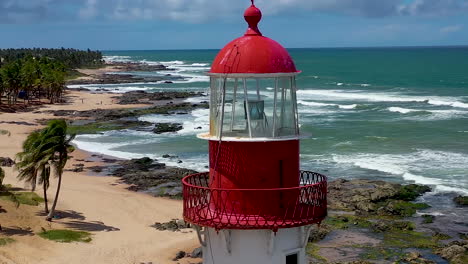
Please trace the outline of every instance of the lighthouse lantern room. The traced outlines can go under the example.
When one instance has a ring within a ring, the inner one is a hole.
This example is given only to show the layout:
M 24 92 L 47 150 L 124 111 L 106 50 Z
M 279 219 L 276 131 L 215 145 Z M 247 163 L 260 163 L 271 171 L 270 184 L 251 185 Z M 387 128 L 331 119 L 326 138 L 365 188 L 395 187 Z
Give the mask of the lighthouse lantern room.
M 327 215 L 326 200 L 327 186 L 326 177 L 317 173 L 300 170 L 299 147 L 300 135 L 296 93 L 296 77 L 299 73 L 287 50 L 275 41 L 263 36 L 258 28 L 262 12 L 253 4 L 245 11 L 244 16 L 249 26 L 245 35 L 230 42 L 217 55 L 208 74 L 210 78 L 210 131 L 197 137 L 209 140 L 209 172 L 191 175 L 183 178 L 184 219 L 194 225 L 203 248 L 204 264 L 306 264 L 305 249 L 312 224 L 320 223 Z

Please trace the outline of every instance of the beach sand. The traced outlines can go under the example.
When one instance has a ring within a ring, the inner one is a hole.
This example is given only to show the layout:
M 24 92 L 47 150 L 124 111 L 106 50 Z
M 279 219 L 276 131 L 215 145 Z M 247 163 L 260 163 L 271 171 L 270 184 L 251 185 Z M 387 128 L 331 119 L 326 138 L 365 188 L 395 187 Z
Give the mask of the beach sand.
M 85 172 L 81 173 L 65 171 L 57 210 L 63 212 L 66 217 L 48 223 L 41 214 L 43 206 L 32 206 L 22 205 L 17 210 L 11 203 L 0 200 L 0 205 L 8 212 L 0 214 L 0 223 L 5 231 L 16 241 L 0 248 L 0 263 L 46 263 L 50 264 L 97 263 L 177 263 L 171 260 L 179 250 L 189 251 L 198 246 L 195 232 L 189 229 L 182 232 L 159 231 L 149 226 L 157 222 L 166 222 L 172 219 L 182 218 L 182 201 L 159 198 L 127 190 L 126 185 L 118 182 L 118 178 L 110 177 L 89 176 Z M 53 115 L 31 111 L 22 113 L 0 113 L 0 129 L 9 131 L 10 135 L 0 135 L 0 157 L 9 157 L 13 159 L 15 154 L 21 150 L 22 143 L 30 132 L 41 127 L 38 123 L 38 119 L 54 119 Z M 36 110 L 79 110 L 144 107 L 141 105 L 117 105 L 112 98 L 116 94 L 93 94 L 85 92 L 69 91 L 67 95 L 69 99 L 67 104 L 45 105 Z M 62 228 L 88 231 L 93 234 L 91 243 L 59 243 L 46 240 L 34 234 L 40 232 L 42 228 L 49 229 L 58 229 Z M 24 184 L 16 180 L 17 171 L 4 167 L 6 174 L 4 183 L 23 188 Z M 91 154 L 77 150 L 71 154 L 73 158 L 68 162 L 67 167 L 71 168 L 73 164 L 84 163 L 77 160 L 88 159 Z M 55 193 L 57 180 L 53 179 L 48 194 L 51 199 Z M 87 164 L 87 166 L 99 165 L 94 161 Z M 189 260 L 179 260 L 178 263 L 189 263 Z M 5 122 L 26 122 L 21 124 L 14 124 Z M 190 262 L 198 263 L 197 259 L 190 259 Z M 37 192 L 41 196 L 41 186 Z

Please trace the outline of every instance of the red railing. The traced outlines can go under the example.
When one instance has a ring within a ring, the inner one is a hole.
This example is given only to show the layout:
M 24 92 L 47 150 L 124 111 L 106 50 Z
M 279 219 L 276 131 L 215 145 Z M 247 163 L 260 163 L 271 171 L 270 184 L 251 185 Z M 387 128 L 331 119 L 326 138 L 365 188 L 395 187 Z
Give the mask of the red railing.
M 211 227 L 217 229 L 270 229 L 276 231 L 280 228 L 286 228 L 302 226 L 321 222 L 327 216 L 327 180 L 325 176 L 313 172 L 301 171 L 300 176 L 301 186 L 290 188 L 264 189 L 229 189 L 209 188 L 209 173 L 203 173 L 186 176 L 183 180 L 184 220 L 197 225 Z

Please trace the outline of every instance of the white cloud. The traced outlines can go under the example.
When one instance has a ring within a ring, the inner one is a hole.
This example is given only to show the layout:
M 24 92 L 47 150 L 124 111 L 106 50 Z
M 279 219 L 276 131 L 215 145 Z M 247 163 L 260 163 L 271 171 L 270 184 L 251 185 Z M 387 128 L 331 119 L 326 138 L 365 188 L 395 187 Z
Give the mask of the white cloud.
M 461 25 L 450 25 L 452 26 L 447 26 L 440 29 L 440 32 L 443 33 L 454 33 L 459 31 L 463 29 L 463 26 Z
M 227 19 L 241 15 L 244 9 L 249 6 L 250 1 L 246 0 L 33 0 L 0 0 L 0 21 L 19 22 L 29 17 L 31 21 L 38 19 L 48 20 L 78 17 L 86 19 L 149 20 L 169 20 L 193 23 L 219 19 Z M 414 0 L 410 2 L 403 0 L 256 0 L 256 5 L 260 7 L 265 14 L 278 14 L 286 12 L 290 14 L 295 14 L 307 12 L 317 12 L 369 17 L 404 16 L 446 16 L 459 13 L 468 13 L 468 0 Z

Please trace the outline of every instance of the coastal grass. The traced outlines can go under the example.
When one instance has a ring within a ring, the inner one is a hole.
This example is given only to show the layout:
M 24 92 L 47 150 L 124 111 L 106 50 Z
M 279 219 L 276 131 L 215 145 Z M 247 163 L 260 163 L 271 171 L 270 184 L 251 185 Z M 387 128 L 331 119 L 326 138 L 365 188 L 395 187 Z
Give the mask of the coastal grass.
M 35 206 L 37 206 L 41 203 L 44 202 L 44 199 L 35 193 L 33 192 L 13 192 L 14 197 L 11 195 L 9 195 L 9 192 L 1 192 L 0 195 L 0 199 L 7 200 L 14 202 L 16 202 L 19 204 Z
M 434 239 L 434 237 L 420 232 L 408 230 L 395 230 L 388 232 L 384 233 L 383 245 L 387 248 L 427 248 L 431 249 L 436 247 L 439 245 L 437 239 Z
M 0 129 L 0 135 L 10 135 L 10 131 L 6 130 Z
M 378 260 L 382 259 L 387 260 L 395 260 L 399 259 L 405 255 L 405 253 L 400 249 L 394 248 L 374 247 L 367 247 L 366 251 L 359 256 L 364 259 L 374 260 Z
M 0 246 L 4 246 L 14 242 L 15 240 L 11 238 L 7 237 L 0 237 Z
M 314 243 L 308 243 L 306 249 L 306 253 L 310 256 L 317 260 L 318 262 L 323 263 L 327 263 L 328 261 L 328 260 L 319 254 L 320 247 L 318 246 Z
M 368 220 L 362 217 L 360 217 L 352 215 L 343 215 L 341 216 L 331 216 L 327 217 L 324 221 L 324 223 L 334 229 L 346 229 L 350 227 L 368 228 L 372 226 L 372 223 Z
M 62 243 L 81 242 L 88 243 L 92 240 L 91 235 L 90 233 L 82 231 L 78 231 L 61 229 L 56 229 L 58 230 L 45 230 L 42 232 L 38 234 L 42 238 Z

